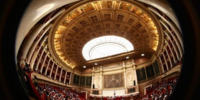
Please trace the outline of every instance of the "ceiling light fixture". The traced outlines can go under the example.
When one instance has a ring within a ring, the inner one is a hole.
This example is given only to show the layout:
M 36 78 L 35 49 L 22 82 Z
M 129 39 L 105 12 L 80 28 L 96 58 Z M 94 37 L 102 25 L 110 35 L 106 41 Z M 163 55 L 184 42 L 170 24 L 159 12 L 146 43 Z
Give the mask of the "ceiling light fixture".
M 141 54 L 141 56 L 144 56 L 146 54 Z
M 83 66 L 83 68 L 86 68 L 86 66 Z
M 98 65 L 98 63 L 94 63 L 94 65 Z
M 126 59 L 129 59 L 129 56 L 127 56 Z

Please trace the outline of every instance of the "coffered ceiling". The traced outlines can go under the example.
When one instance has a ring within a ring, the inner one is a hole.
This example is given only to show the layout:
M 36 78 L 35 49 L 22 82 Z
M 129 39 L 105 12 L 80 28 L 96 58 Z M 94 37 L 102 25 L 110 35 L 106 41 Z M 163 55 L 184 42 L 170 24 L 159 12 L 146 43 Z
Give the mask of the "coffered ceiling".
M 139 57 L 141 53 L 145 53 L 151 57 L 156 51 L 159 46 L 159 40 L 161 37 L 161 28 L 155 16 L 145 7 L 137 2 L 133 1 L 122 1 L 98 0 L 96 1 L 84 0 L 77 3 L 72 6 L 66 10 L 64 14 L 63 14 L 56 20 L 54 25 L 49 36 L 49 42 L 51 46 L 52 52 L 59 60 L 67 66 L 73 68 L 77 68 L 84 65 L 88 65 L 92 66 L 93 62 L 99 62 L 103 63 L 115 61 L 119 61 L 123 59 L 127 56 L 135 57 Z M 134 46 L 134 50 L 128 53 L 124 53 L 120 55 L 116 55 L 111 57 L 112 59 L 103 58 L 91 61 L 87 61 L 83 58 L 82 51 L 83 47 L 86 43 L 92 39 L 102 36 L 106 36 L 109 35 L 119 36 L 125 38 L 131 42 Z

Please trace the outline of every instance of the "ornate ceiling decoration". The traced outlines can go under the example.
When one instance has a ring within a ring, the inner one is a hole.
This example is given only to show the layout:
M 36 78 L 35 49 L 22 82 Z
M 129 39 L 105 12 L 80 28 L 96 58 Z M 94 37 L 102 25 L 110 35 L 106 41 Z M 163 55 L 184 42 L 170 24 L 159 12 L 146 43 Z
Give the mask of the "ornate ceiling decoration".
M 90 40 L 101 36 L 112 35 L 119 36 L 127 39 L 132 43 L 134 47 L 134 51 L 156 51 L 158 46 L 159 36 L 159 26 L 154 16 L 149 12 L 147 8 L 143 7 L 137 3 L 133 1 L 129 2 L 121 1 L 108 1 L 110 0 L 102 1 L 94 1 L 90 2 L 89 0 L 86 2 L 85 0 L 83 3 L 79 2 L 78 4 L 71 7 L 72 10 L 66 10 L 65 14 L 64 14 L 56 21 L 56 25 L 54 25 L 52 33 L 50 35 L 50 41 L 52 45 L 52 49 L 57 57 L 68 66 L 72 68 L 79 66 L 82 64 L 86 63 L 86 60 L 83 58 L 82 53 L 83 46 Z

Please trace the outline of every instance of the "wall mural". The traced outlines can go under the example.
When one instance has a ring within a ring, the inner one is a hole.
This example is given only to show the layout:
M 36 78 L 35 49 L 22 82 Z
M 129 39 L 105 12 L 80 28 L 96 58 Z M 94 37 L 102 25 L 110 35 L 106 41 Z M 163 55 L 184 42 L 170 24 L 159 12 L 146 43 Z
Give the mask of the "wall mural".
M 104 77 L 104 88 L 112 88 L 123 87 L 124 85 L 124 78 L 123 73 L 119 73 L 121 74 L 106 75 Z

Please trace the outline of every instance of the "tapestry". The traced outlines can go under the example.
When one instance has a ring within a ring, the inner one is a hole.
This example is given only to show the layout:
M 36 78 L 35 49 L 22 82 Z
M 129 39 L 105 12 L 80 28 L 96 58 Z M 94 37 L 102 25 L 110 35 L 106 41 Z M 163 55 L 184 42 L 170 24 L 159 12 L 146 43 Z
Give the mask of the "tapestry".
M 124 85 L 124 78 L 123 73 L 119 73 L 121 74 L 106 75 L 104 77 L 104 88 L 112 88 L 123 87 Z

